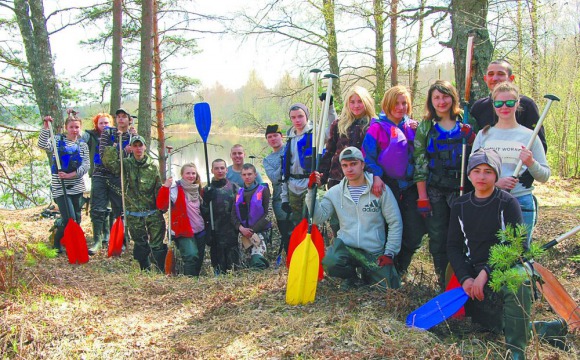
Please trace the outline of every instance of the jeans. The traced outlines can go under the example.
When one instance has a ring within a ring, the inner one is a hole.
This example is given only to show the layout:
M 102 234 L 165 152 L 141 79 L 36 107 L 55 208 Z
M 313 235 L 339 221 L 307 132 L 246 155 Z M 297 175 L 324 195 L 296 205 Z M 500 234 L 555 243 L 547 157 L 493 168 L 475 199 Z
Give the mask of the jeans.
M 533 230 L 536 222 L 537 213 L 535 200 L 532 194 L 523 195 L 516 198 L 520 205 L 523 217 L 524 223 L 527 228 L 527 239 L 528 247 L 531 243 Z

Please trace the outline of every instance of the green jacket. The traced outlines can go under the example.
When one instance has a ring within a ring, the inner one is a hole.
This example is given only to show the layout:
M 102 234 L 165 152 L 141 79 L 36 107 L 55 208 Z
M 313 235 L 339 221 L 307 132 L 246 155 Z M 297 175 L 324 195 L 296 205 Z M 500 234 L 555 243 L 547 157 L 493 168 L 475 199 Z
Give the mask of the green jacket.
M 158 168 L 149 156 L 145 155 L 144 159 L 138 161 L 133 157 L 123 159 L 123 177 L 125 192 L 125 201 L 126 211 L 135 212 L 142 212 L 156 209 L 156 196 L 162 184 Z M 104 166 L 115 173 L 120 173 L 120 164 L 116 149 L 107 146 L 104 150 L 104 155 L 102 161 Z

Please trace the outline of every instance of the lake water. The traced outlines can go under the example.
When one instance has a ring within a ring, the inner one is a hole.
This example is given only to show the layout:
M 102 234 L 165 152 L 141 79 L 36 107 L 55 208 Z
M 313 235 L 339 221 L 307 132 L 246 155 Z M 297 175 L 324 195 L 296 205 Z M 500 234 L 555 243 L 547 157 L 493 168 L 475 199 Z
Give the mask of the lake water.
M 245 162 L 252 163 L 250 156 L 255 156 L 254 164 L 266 181 L 265 173 L 262 166 L 262 159 L 270 153 L 271 149 L 268 145 L 264 136 L 246 135 L 216 134 L 210 134 L 207 141 L 208 155 L 208 161 L 210 168 L 212 161 L 218 158 L 224 159 L 228 165 L 232 164 L 230 157 L 230 150 L 233 145 L 238 144 L 243 145 L 246 155 Z M 172 172 L 176 180 L 178 176 L 182 163 L 193 162 L 197 165 L 198 170 L 202 177 L 202 181 L 205 183 L 207 179 L 204 152 L 204 145 L 198 133 L 188 133 L 180 134 L 172 133 L 167 135 L 166 145 L 173 146 L 174 152 L 172 159 Z M 156 149 L 156 144 L 152 144 L 152 148 Z

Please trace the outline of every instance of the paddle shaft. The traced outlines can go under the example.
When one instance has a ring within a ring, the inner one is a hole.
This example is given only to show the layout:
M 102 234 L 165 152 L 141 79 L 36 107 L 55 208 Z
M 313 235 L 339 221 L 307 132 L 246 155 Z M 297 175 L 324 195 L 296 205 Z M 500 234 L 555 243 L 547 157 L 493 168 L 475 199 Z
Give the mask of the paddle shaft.
M 546 250 L 556 245 L 560 242 L 566 239 L 579 232 L 580 230 L 580 225 L 576 226 L 576 227 L 555 239 L 547 243 L 542 246 L 543 249 Z
M 210 180 L 210 175 L 208 158 L 207 143 L 205 139 L 204 142 L 204 147 L 205 163 L 206 167 L 207 183 L 208 191 L 210 188 L 211 183 Z M 214 219 L 213 212 L 213 206 L 212 201 L 209 202 L 210 218 L 210 223 L 212 232 L 215 231 Z
M 60 159 L 57 146 L 56 140 L 52 126 L 52 122 L 50 122 L 49 127 L 50 135 L 52 140 L 53 152 L 57 168 L 57 175 L 58 177 L 58 172 L 62 170 Z M 73 214 L 75 210 L 69 209 L 69 204 L 68 197 L 65 184 L 64 179 L 59 177 L 62 189 L 65 202 L 65 208 L 64 210 L 67 215 L 67 218 L 70 219 L 72 214 Z
M 543 97 L 549 100 L 548 101 L 545 106 L 543 112 L 535 126 L 534 131 L 531 137 L 526 146 L 527 149 L 531 149 L 532 146 L 538 134 L 542 127 L 542 125 L 552 104 L 553 101 L 561 101 L 557 96 L 548 94 Z M 518 177 L 522 167 L 523 167 L 523 162 L 520 158 L 512 176 L 516 179 Z
M 465 82 L 464 105 L 463 124 L 468 124 L 469 114 L 469 105 L 471 89 L 472 79 L 472 59 L 474 43 L 474 36 L 470 35 L 468 38 L 466 54 L 466 71 Z M 462 140 L 462 155 L 461 162 L 460 185 L 460 196 L 464 194 L 464 190 L 466 173 L 467 143 L 467 139 L 464 137 Z
M 168 209 L 168 225 L 167 230 L 168 242 L 170 246 L 172 241 L 171 230 L 172 219 L 171 215 L 172 213 L 171 209 L 172 207 L 171 194 L 171 186 L 169 189 L 169 193 L 168 198 L 169 196 Z M 166 150 L 167 148 L 168 160 L 167 168 L 168 174 L 168 178 L 172 178 L 172 171 L 171 167 L 172 161 L 172 147 L 167 145 Z

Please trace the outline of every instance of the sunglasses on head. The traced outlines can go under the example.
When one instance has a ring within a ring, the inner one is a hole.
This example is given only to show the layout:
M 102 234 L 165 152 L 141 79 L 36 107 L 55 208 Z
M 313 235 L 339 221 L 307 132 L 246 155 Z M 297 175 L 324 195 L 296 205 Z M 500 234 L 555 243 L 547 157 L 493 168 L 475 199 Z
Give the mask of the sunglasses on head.
M 515 106 L 517 102 L 517 100 L 508 100 L 504 101 L 498 100 L 493 101 L 494 108 L 501 108 L 504 104 L 509 108 L 511 108 Z

